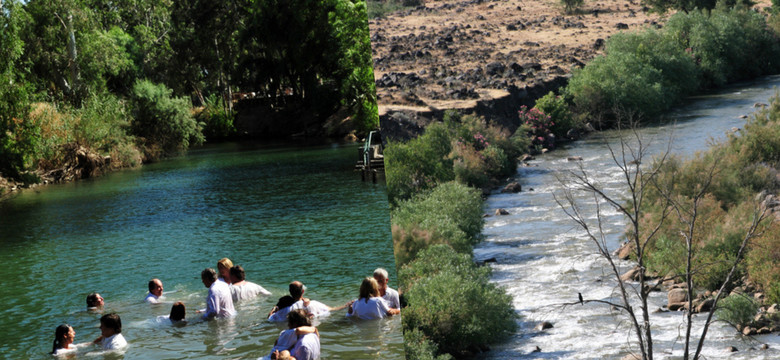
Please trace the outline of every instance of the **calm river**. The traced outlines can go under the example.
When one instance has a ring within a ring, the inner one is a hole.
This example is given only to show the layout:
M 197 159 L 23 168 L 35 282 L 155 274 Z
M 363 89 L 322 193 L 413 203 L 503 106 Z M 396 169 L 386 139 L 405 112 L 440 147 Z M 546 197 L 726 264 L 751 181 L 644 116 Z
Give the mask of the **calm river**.
M 597 255 L 595 247 L 553 201 L 552 194 L 561 190 L 554 173 L 575 166 L 566 157 L 581 156 L 585 168 L 594 179 L 614 195 L 626 194 L 619 171 L 613 162 L 601 137 L 595 136 L 536 158 L 531 167 L 520 168 L 518 175 L 524 191 L 517 194 L 493 194 L 486 203 L 486 212 L 492 214 L 496 208 L 505 208 L 511 215 L 488 217 L 484 231 L 487 240 L 475 248 L 475 257 L 479 260 L 495 257 L 493 280 L 507 289 L 514 299 L 514 307 L 522 316 L 519 332 L 506 344 L 489 353 L 489 358 L 558 359 L 618 359 L 635 349 L 625 317 L 602 304 L 592 303 L 565 307 L 560 304 L 576 302 L 578 292 L 586 299 L 616 300 L 615 282 L 604 260 Z M 725 139 L 725 133 L 733 127 L 742 127 L 745 120 L 739 117 L 754 112 L 754 102 L 767 103 L 780 84 L 780 77 L 775 76 L 751 83 L 737 85 L 719 93 L 694 99 L 671 115 L 678 124 L 642 129 L 644 141 L 653 141 L 657 154 L 665 147 L 673 130 L 673 152 L 686 156 L 706 148 L 711 139 Z M 739 336 L 736 330 L 718 322 L 707 335 L 704 354 L 707 358 L 752 359 L 780 359 L 780 337 L 776 333 L 748 338 Z M 681 359 L 683 345 L 679 336 L 684 335 L 684 316 L 682 311 L 652 314 L 651 321 L 654 328 L 655 354 L 657 359 Z M 623 218 L 613 211 L 608 213 L 604 224 L 612 250 L 619 245 L 625 225 Z M 652 295 L 651 311 L 666 305 L 666 292 Z M 554 328 L 542 332 L 534 331 L 535 325 L 543 320 L 554 324 Z M 609 143 L 616 144 L 619 132 L 606 133 Z M 621 266 L 625 271 L 634 266 L 631 262 L 621 262 Z M 735 346 L 740 352 L 730 353 L 725 351 L 728 346 Z M 769 344 L 770 350 L 759 350 L 762 343 Z M 694 326 L 696 334 L 701 327 L 699 319 Z M 584 213 L 592 213 L 593 208 L 583 207 Z M 538 346 L 542 351 L 532 352 Z
M 94 179 L 26 191 L 0 204 L 0 262 L 5 266 L 0 279 L 0 358 L 49 358 L 56 326 L 65 321 L 76 329 L 76 343 L 91 341 L 99 336 L 99 314 L 85 312 L 85 296 L 98 291 L 106 300 L 105 312 L 116 312 L 122 317 L 123 333 L 130 345 L 124 354 L 95 354 L 95 349 L 85 349 L 76 358 L 175 359 L 259 358 L 268 354 L 282 327 L 264 320 L 278 298 L 286 294 L 289 281 L 300 280 L 307 286 L 306 295 L 334 307 L 357 297 L 360 281 L 377 267 L 389 269 L 392 288 L 396 285 L 385 184 L 363 183 L 352 169 L 356 156 L 356 146 L 317 146 L 300 148 L 250 145 L 233 143 L 197 149 L 182 157 Z M 404 359 L 400 318 L 360 322 L 345 319 L 342 311 L 315 322 L 320 331 L 323 359 Z M 194 310 L 204 308 L 207 290 L 200 281 L 200 272 L 225 256 L 246 269 L 247 279 L 268 288 L 274 295 L 237 305 L 238 314 L 234 319 L 200 322 Z M 183 301 L 187 307 L 189 324 L 181 328 L 155 322 L 155 316 L 168 314 L 173 301 Z M 153 306 L 143 303 L 149 279 L 156 277 L 164 282 L 166 304 Z

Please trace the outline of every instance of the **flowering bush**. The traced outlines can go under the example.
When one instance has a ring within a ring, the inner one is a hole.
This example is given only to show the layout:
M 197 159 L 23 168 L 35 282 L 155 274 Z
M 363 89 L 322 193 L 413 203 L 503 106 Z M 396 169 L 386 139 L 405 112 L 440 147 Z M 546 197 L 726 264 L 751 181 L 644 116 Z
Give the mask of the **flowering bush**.
M 554 124 L 550 116 L 535 108 L 529 109 L 524 104 L 518 113 L 522 124 L 526 125 L 528 129 L 528 135 L 531 140 L 531 148 L 539 152 L 543 148 L 551 149 L 554 148 L 554 136 L 552 133 L 551 128 Z

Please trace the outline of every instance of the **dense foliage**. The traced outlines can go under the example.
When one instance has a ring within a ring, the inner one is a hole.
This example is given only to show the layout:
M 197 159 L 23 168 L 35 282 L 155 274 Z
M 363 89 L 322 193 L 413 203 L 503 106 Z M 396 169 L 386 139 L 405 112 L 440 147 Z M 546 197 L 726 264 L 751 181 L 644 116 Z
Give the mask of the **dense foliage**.
M 697 9 L 673 14 L 662 30 L 649 29 L 638 33 L 619 33 L 611 37 L 607 43 L 606 54 L 593 60 L 582 69 L 575 71 L 565 91 L 572 102 L 576 112 L 587 115 L 592 119 L 605 121 L 602 125 L 610 126 L 616 118 L 629 116 L 656 117 L 687 96 L 698 90 L 720 86 L 726 83 L 780 71 L 780 63 L 776 60 L 780 54 L 780 48 L 775 34 L 769 31 L 763 15 L 737 7 L 722 6 L 710 11 Z
M 511 296 L 489 281 L 490 268 L 476 266 L 469 255 L 461 255 L 446 245 L 434 245 L 419 253 L 417 259 L 403 268 L 400 275 L 406 283 L 414 282 L 407 287 L 406 297 L 410 305 L 404 309 L 403 318 L 404 327 L 408 329 L 417 329 L 438 345 L 440 351 L 452 354 L 478 350 L 484 345 L 505 338 L 516 329 L 516 315 L 511 306 Z
M 760 202 L 766 203 L 766 195 L 777 193 L 776 174 L 780 164 L 780 147 L 773 143 L 780 132 L 780 100 L 776 96 L 769 107 L 756 113 L 738 133 L 731 134 L 727 140 L 686 161 L 677 158 L 667 159 L 663 165 L 656 184 L 657 188 L 670 193 L 678 204 L 690 204 L 697 191 L 706 190 L 697 208 L 697 232 L 693 242 L 694 250 L 693 264 L 696 271 L 693 278 L 695 286 L 710 290 L 717 290 L 725 279 L 728 271 L 737 258 L 740 244 Z M 749 242 L 745 262 L 741 263 L 733 280 L 737 281 L 747 276 L 764 291 L 768 302 L 780 302 L 780 242 L 777 235 L 780 229 L 777 224 L 767 220 L 759 229 L 761 234 Z M 649 250 L 646 259 L 649 270 L 662 274 L 684 274 L 686 243 L 678 234 L 689 225 L 672 216 L 663 224 Z M 643 211 L 645 215 L 641 221 L 646 223 L 645 230 L 654 231 L 650 224 L 656 223 L 663 211 L 664 197 L 660 191 L 649 191 L 646 196 Z M 703 174 L 712 174 L 710 183 L 706 187 L 702 180 L 710 177 Z M 736 284 L 726 285 L 727 292 Z M 687 212 L 693 212 L 691 208 L 683 208 Z
M 405 143 L 392 144 L 385 150 L 386 172 L 389 200 L 393 203 L 409 198 L 415 194 L 434 187 L 438 184 L 454 180 L 476 187 L 488 186 L 497 178 L 510 175 L 516 170 L 518 156 L 527 151 L 530 141 L 524 131 L 517 131 L 513 136 L 495 126 L 487 125 L 484 119 L 472 116 L 464 116 L 455 112 L 448 112 L 442 123 L 435 123 L 428 126 L 424 134 Z
M 234 135 L 237 99 L 250 99 L 273 113 L 306 115 L 287 118 L 284 126 L 291 133 L 320 128 L 327 118 L 338 111 L 350 115 L 350 127 L 361 133 L 378 127 L 365 0 L 220 1 L 216 2 L 189 0 L 145 0 L 118 2 L 87 0 L 7 0 L 0 3 L 0 151 L 0 172 L 7 177 L 20 178 L 40 165 L 55 164 L 54 154 L 61 150 L 64 140 L 105 156 L 110 155 L 114 166 L 133 165 L 139 157 L 132 147 L 140 147 L 147 160 L 181 151 L 202 141 L 204 134 L 210 141 Z M 31 119 L 32 103 L 48 103 L 47 111 Z M 39 125 L 68 132 L 58 139 L 46 139 L 47 131 Z M 110 136 L 109 141 L 78 129 L 91 129 Z M 99 117 L 107 110 L 109 114 L 102 125 Z
M 472 246 L 480 241 L 483 222 L 481 189 L 475 188 L 497 183 L 497 178 L 509 175 L 516 171 L 518 156 L 529 149 L 530 141 L 525 126 L 512 135 L 487 124 L 483 119 L 449 112 L 443 122 L 429 125 L 424 134 L 405 143 L 390 143 L 385 151 L 388 191 L 393 209 L 391 213 L 394 247 L 401 286 L 409 305 L 402 310 L 407 359 L 448 359 L 451 355 L 458 357 L 481 350 L 487 344 L 499 341 L 516 329 L 516 315 L 512 308 L 510 296 L 489 281 L 490 268 L 476 266 L 471 255 Z

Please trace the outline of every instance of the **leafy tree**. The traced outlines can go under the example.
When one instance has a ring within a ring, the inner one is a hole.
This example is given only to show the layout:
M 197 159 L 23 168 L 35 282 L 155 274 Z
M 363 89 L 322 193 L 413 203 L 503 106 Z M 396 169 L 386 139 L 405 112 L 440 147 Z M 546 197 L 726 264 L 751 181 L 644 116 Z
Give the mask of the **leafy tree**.
M 134 134 L 140 138 L 145 148 L 145 152 L 148 160 L 153 160 L 162 155 L 168 155 L 177 153 L 187 149 L 191 145 L 197 145 L 202 143 L 204 139 L 199 125 L 189 112 L 190 106 L 188 99 L 172 97 L 172 91 L 161 84 L 155 84 L 147 80 L 140 80 L 133 87 L 133 96 L 131 100 L 134 119 L 131 126 Z
M 7 0 L 0 4 L 0 175 L 10 177 L 18 178 L 26 167 L 25 160 L 25 154 L 29 153 L 34 146 L 36 139 L 36 130 L 27 117 L 28 103 L 28 92 L 24 82 L 24 78 L 20 76 L 23 72 L 18 70 L 24 67 L 20 60 L 24 49 L 24 43 L 21 36 L 22 30 L 28 18 L 23 6 L 17 0 Z

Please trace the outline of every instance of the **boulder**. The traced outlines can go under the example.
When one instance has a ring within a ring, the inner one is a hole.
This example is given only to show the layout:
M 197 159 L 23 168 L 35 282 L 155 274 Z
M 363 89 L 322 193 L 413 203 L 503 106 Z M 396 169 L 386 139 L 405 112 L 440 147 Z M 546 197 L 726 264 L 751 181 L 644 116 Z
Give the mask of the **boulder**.
M 678 302 L 680 303 L 669 303 L 667 306 L 667 308 L 671 311 L 678 311 L 686 308 L 687 303 L 683 302 Z
M 584 159 L 580 156 L 569 156 L 568 158 L 567 156 L 567 161 L 581 161 Z
M 633 268 L 622 275 L 621 275 L 620 279 L 623 281 L 636 281 L 637 278 L 639 274 L 639 267 L 635 267 Z
M 675 288 L 677 289 L 672 289 L 668 292 L 667 296 L 669 305 L 670 304 L 677 303 L 683 303 L 687 302 L 688 298 L 687 294 L 688 296 L 687 290 L 683 289 Z
M 503 193 L 516 193 L 521 192 L 522 188 L 520 184 L 516 182 L 512 182 L 508 184 L 500 191 Z
M 534 330 L 537 331 L 542 331 L 548 329 L 553 328 L 553 324 L 549 322 L 545 321 L 543 321 L 535 326 Z
M 739 350 L 737 348 L 733 346 L 730 346 L 725 349 L 726 352 L 738 352 Z
M 506 210 L 502 208 L 500 208 L 495 210 L 495 215 L 509 215 L 509 212 Z
M 624 242 L 614 253 L 619 259 L 624 260 L 628 260 L 633 250 L 633 243 L 629 242 Z
M 707 312 L 711 311 L 714 303 L 714 299 L 706 299 L 699 304 L 695 307 L 695 311 L 698 313 Z
M 754 328 L 749 326 L 747 326 L 742 329 L 742 334 L 747 336 L 756 335 L 757 333 L 757 329 Z

